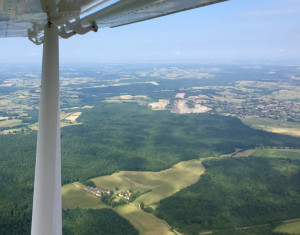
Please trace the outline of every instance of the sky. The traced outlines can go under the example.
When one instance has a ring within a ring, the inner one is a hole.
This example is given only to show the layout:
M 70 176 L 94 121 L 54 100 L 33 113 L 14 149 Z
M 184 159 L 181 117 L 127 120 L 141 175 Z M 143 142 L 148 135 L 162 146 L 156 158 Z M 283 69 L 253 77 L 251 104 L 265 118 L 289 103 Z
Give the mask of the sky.
M 74 62 L 87 63 L 186 63 L 269 63 L 300 65 L 300 0 L 230 0 L 228 1 L 147 21 L 116 28 L 101 28 L 97 33 L 91 32 L 85 35 L 76 35 L 68 39 L 60 39 L 60 60 L 61 64 Z M 42 46 L 36 46 L 26 38 L 0 38 L 0 63 L 41 63 L 42 53 Z

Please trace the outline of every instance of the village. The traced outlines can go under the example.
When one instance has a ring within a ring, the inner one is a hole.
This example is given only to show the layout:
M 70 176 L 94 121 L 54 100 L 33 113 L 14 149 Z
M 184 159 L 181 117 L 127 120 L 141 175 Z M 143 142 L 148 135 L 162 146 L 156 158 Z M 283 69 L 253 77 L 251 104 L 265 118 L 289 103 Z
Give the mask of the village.
M 300 115 L 299 111 L 300 109 L 300 105 L 291 101 L 284 101 L 280 100 L 266 101 L 262 99 L 256 99 L 252 98 L 254 99 L 245 100 L 242 104 L 237 106 L 233 105 L 228 102 L 220 103 L 218 107 L 220 107 L 225 113 L 229 113 L 230 115 L 239 117 L 244 118 L 248 117 L 259 118 L 268 118 L 276 120 L 285 121 L 295 121 L 300 122 Z
M 212 111 L 223 114 L 234 116 L 241 118 L 266 118 L 283 121 L 300 122 L 300 104 L 289 99 L 285 100 L 273 99 L 269 97 L 259 97 L 248 94 L 242 97 L 237 94 L 231 93 L 231 98 L 225 99 L 221 94 L 217 93 L 212 97 L 202 95 L 188 96 L 186 98 L 186 93 L 177 93 L 172 104 L 171 112 L 180 114 L 195 113 L 202 113 Z M 169 100 L 159 100 L 159 102 L 148 104 L 154 110 L 162 110 L 167 108 L 170 103 Z
M 97 187 L 85 186 L 84 185 L 84 190 L 91 193 L 100 198 L 103 194 L 110 196 L 112 196 L 114 192 L 107 189 L 102 189 Z M 127 200 L 129 201 L 132 194 L 129 190 L 122 192 L 117 194 L 116 196 Z

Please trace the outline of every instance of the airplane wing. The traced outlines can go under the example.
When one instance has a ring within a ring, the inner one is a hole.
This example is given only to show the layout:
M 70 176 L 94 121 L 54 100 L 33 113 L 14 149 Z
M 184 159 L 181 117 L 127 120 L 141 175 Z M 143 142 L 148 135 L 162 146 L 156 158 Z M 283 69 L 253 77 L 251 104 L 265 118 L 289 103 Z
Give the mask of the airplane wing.
M 196 8 L 228 0 L 117 0 L 58 0 L 54 1 L 44 0 L 0 0 L 0 37 L 25 37 L 32 32 L 39 36 L 43 36 L 43 28 L 49 19 L 58 26 L 64 26 L 66 22 L 69 22 L 77 18 L 81 21 L 82 25 L 90 25 L 95 21 L 99 27 L 115 27 L 138 22 L 195 8 Z M 95 12 L 88 15 L 91 11 Z
M 86 17 L 82 21 L 86 24 L 96 20 L 98 27 L 116 27 L 129 24 L 147 20 L 171 14 L 208 5 L 221 2 L 227 0 L 120 0 L 120 1 Z
M 22 1 L 12 0 L 0 0 L 0 37 L 10 37 L 27 36 L 27 30 L 31 28 L 35 25 L 45 24 L 47 21 L 47 14 L 42 12 L 41 6 L 39 0 L 26 0 Z

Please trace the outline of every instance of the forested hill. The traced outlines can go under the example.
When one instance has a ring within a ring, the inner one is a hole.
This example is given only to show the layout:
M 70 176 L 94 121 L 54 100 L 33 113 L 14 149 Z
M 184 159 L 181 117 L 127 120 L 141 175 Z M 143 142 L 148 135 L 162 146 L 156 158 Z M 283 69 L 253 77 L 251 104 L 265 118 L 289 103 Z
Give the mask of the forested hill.
M 207 114 L 173 114 L 168 111 L 153 111 L 145 107 L 134 104 L 126 104 L 102 104 L 90 110 L 86 110 L 79 119 L 84 125 L 65 127 L 62 132 L 63 170 L 63 181 L 67 182 L 85 179 L 111 173 L 117 170 L 144 170 L 157 171 L 167 168 L 180 161 L 234 152 L 236 148 L 245 149 L 259 147 L 285 146 L 294 147 L 300 147 L 300 138 L 285 136 L 253 129 L 245 125 L 238 118 Z
M 274 134 L 252 129 L 244 124 L 237 118 L 206 114 L 189 114 L 185 115 L 173 114 L 168 111 L 153 111 L 145 107 L 134 104 L 108 104 L 102 103 L 91 110 L 82 110 L 82 115 L 78 120 L 82 125 L 69 126 L 62 129 L 62 176 L 64 184 L 70 182 L 81 180 L 112 173 L 118 170 L 145 170 L 156 171 L 167 168 L 180 161 L 209 156 L 213 156 L 233 152 L 235 148 L 246 149 L 256 147 L 277 146 L 300 147 L 300 139 L 292 137 Z M 0 135 L 0 198 L 0 234 L 10 231 L 6 234 L 18 233 L 23 235 L 30 230 L 30 223 L 36 143 L 36 133 L 24 135 L 19 134 L 13 135 Z
M 288 157 L 284 158 L 284 155 L 293 155 L 288 152 L 279 152 L 278 157 L 271 157 L 266 154 L 260 157 L 249 157 L 214 159 L 203 161 L 206 171 L 198 182 L 161 201 L 156 213 L 160 218 L 164 219 L 174 228 L 185 234 L 198 234 L 205 231 L 219 231 L 215 234 L 276 234 L 271 231 L 282 221 L 300 217 L 300 153 L 296 159 Z M 235 229 L 237 228 L 250 228 L 246 231 Z

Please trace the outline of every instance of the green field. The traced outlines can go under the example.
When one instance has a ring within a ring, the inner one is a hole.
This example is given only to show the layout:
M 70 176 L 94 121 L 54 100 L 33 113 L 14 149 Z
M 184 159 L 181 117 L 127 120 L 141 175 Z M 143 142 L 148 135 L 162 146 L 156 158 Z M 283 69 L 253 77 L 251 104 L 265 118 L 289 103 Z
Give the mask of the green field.
M 294 136 L 300 136 L 300 124 L 295 122 L 290 122 L 286 121 L 284 122 L 277 120 L 265 118 L 239 118 L 247 125 L 248 125 L 253 128 L 270 132 Z
M 279 226 L 274 229 L 274 232 L 277 232 L 289 234 L 297 234 L 299 235 L 300 233 L 300 220 L 296 220 L 298 221 L 294 221 L 283 224 Z
M 62 201 L 63 209 L 69 209 L 80 208 L 84 209 L 89 208 L 94 209 L 98 209 L 107 207 L 106 205 L 102 203 L 100 199 L 91 193 L 87 192 L 86 191 L 82 189 L 83 185 L 77 182 L 76 183 L 65 185 L 62 188 Z

